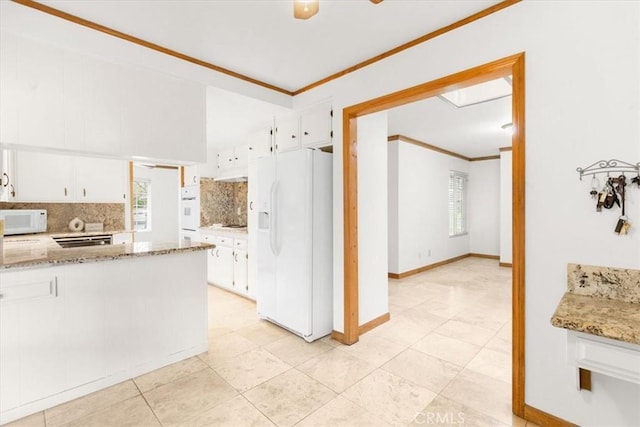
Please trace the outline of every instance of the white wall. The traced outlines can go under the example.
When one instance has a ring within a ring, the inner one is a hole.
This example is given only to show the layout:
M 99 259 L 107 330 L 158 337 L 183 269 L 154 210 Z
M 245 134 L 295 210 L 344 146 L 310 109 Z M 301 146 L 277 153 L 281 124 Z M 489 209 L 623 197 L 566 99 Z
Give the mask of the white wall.
M 388 188 L 387 186 L 388 195 L 388 270 L 395 273 L 399 272 L 399 206 L 399 172 L 400 168 L 399 159 L 399 148 L 400 144 L 396 141 L 388 143 Z
M 359 324 L 361 325 L 382 315 L 388 313 L 388 270 L 387 263 L 388 255 L 387 228 L 388 224 L 387 199 L 387 112 L 383 112 L 365 116 L 358 119 L 358 159 L 358 258 L 367 262 L 358 272 L 359 290 Z M 341 311 L 338 316 L 344 316 Z
M 180 192 L 179 171 L 176 169 L 150 168 L 134 166 L 134 179 L 139 178 L 149 179 L 151 182 L 151 231 L 145 232 L 139 231 L 135 233 L 135 241 L 178 241 L 179 237 L 179 202 Z
M 498 256 L 500 252 L 500 162 L 498 158 L 494 160 L 475 161 L 469 163 L 468 203 L 469 252 L 477 254 L 492 255 Z
M 388 144 L 390 149 L 398 152 L 398 165 L 393 168 L 398 174 L 397 187 L 390 191 L 397 194 L 397 224 L 390 225 L 390 229 L 397 230 L 397 235 L 390 239 L 390 243 L 397 239 L 397 247 L 391 248 L 389 252 L 397 255 L 397 264 L 393 270 L 389 264 L 389 273 L 401 273 L 469 253 L 469 234 L 449 238 L 449 218 L 448 197 L 449 175 L 451 170 L 468 173 L 470 162 L 417 146 L 413 144 L 400 141 L 394 141 Z
M 575 168 L 603 159 L 617 158 L 635 163 L 640 157 L 640 127 L 638 123 L 640 90 L 640 3 L 623 1 L 591 2 L 554 1 L 550 2 L 523 1 L 489 16 L 297 96 L 294 101 L 298 108 L 328 97 L 333 97 L 334 111 L 386 94 L 524 51 L 526 55 L 526 338 L 526 404 L 581 425 L 640 425 L 640 387 L 595 375 L 593 392 L 577 392 L 574 387 L 575 371 L 566 364 L 566 332 L 551 326 L 549 320 L 566 288 L 566 263 L 571 262 L 632 268 L 640 268 L 640 241 L 637 226 L 631 235 L 622 237 L 612 233 L 616 212 L 596 213 L 589 195 L 589 183 L 579 181 Z M 334 114 L 334 313 L 343 313 L 343 270 L 342 114 Z M 629 214 L 640 222 L 638 196 L 630 204 Z M 360 259 L 360 269 L 372 268 L 374 260 Z M 343 316 L 336 316 L 334 329 L 343 331 Z
M 500 154 L 500 263 L 512 263 L 512 151 L 502 151 Z

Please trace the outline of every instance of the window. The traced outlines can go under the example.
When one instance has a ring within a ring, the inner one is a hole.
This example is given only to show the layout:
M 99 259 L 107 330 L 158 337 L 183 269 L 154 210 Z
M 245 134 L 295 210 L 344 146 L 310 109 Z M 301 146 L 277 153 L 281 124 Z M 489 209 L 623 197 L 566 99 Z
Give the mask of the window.
M 449 180 L 449 237 L 467 234 L 467 229 L 466 195 L 467 189 L 467 174 L 455 171 L 450 171 Z
M 133 181 L 133 208 L 132 212 L 133 222 L 133 229 L 136 231 L 151 231 L 151 202 L 150 198 L 151 184 L 149 180 L 137 179 Z

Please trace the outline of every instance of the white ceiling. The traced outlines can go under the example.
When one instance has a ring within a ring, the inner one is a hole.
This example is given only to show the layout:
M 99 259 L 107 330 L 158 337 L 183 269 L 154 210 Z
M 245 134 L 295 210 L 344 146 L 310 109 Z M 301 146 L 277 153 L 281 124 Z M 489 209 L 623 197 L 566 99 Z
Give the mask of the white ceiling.
M 319 13 L 307 21 L 295 20 L 291 0 L 53 0 L 41 2 L 61 10 L 289 90 L 295 90 L 408 41 L 452 23 L 499 2 L 495 0 L 386 0 L 376 6 L 368 0 L 321 0 Z M 511 121 L 510 98 L 458 109 L 439 99 L 432 99 L 397 108 L 389 112 L 389 135 L 400 134 L 451 150 L 470 157 L 496 154 L 498 147 L 510 145 L 510 138 L 500 129 L 501 125 Z M 285 108 L 234 93 L 209 87 L 207 99 L 208 146 L 223 147 L 245 142 L 247 134 L 273 117 L 288 113 Z
M 501 126 L 512 121 L 511 105 L 512 97 L 507 97 L 461 108 L 457 108 L 448 102 L 437 97 L 430 98 L 426 100 L 394 108 L 388 112 L 388 135 L 394 135 L 399 134 L 464 155 L 472 158 L 498 154 L 500 147 L 511 146 L 511 135 L 504 131 Z
M 499 2 L 495 0 L 386 0 L 376 6 L 368 0 L 320 0 L 320 12 L 309 20 L 298 20 L 293 18 L 292 0 L 122 0 L 53 0 L 43 2 L 47 5 L 212 63 L 289 90 L 295 90 L 411 40 L 450 24 Z

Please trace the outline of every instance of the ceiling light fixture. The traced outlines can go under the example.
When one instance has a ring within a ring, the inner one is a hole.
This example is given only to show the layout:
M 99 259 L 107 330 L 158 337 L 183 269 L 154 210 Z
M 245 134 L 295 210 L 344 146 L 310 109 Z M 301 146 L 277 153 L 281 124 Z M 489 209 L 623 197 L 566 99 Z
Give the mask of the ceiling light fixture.
M 294 17 L 297 19 L 308 19 L 316 14 L 319 10 L 319 0 L 294 0 Z
M 501 126 L 501 128 L 506 132 L 511 135 L 512 135 L 514 130 L 513 127 L 513 123 L 507 123 Z
M 315 15 L 319 10 L 319 0 L 293 0 L 294 10 L 294 17 L 297 19 L 301 19 L 305 20 Z M 370 0 L 371 3 L 378 4 L 384 0 Z

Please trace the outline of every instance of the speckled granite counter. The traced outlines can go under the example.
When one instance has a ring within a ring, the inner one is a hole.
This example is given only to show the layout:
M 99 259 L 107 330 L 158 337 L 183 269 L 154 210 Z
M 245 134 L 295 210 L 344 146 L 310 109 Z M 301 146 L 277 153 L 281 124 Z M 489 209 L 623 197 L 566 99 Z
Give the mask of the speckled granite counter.
M 246 237 L 247 233 L 247 227 L 229 227 L 213 225 L 214 226 L 200 227 L 200 232 L 209 233 L 228 233 L 233 235 L 237 235 L 239 237 Z
M 640 344 L 640 270 L 610 268 L 568 264 L 568 288 L 551 319 L 552 326 L 591 334 L 634 344 Z
M 6 269 L 64 264 L 84 263 L 111 260 L 130 257 L 139 257 L 205 250 L 214 246 L 208 243 L 188 242 L 137 242 L 130 244 L 125 244 L 81 247 L 77 248 L 61 248 L 50 236 L 38 236 L 32 235 L 13 237 L 4 239 L 2 258 L 0 262 L 0 270 Z

